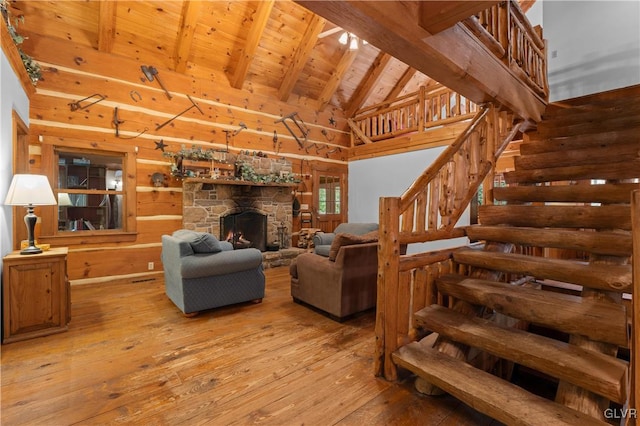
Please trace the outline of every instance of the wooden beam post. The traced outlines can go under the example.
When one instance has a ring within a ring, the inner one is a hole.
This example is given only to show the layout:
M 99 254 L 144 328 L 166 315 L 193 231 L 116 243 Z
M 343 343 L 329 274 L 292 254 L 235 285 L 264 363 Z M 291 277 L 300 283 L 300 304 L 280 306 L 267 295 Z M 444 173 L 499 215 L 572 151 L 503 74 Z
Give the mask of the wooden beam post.
M 375 375 L 382 376 L 391 381 L 397 380 L 397 369 L 391 358 L 392 353 L 398 348 L 397 330 L 398 316 L 399 261 L 400 252 L 399 233 L 400 226 L 399 221 L 399 197 L 385 197 L 380 199 L 379 209 L 378 270 L 377 299 L 376 324 Z

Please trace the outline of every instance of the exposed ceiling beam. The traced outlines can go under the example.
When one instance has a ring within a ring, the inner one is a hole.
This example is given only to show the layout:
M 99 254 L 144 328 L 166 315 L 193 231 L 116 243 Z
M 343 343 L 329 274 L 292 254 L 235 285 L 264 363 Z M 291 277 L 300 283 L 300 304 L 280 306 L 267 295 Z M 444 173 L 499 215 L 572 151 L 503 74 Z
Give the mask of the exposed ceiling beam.
M 274 5 L 274 0 L 266 0 L 264 1 L 259 1 L 257 8 L 253 17 L 253 23 L 250 28 L 245 44 L 241 52 L 239 60 L 234 72 L 230 79 L 231 86 L 237 89 L 241 89 L 243 85 L 250 65 L 252 61 L 269 18 L 272 9 Z
M 184 1 L 181 14 L 180 26 L 177 36 L 174 57 L 174 67 L 175 71 L 182 73 L 186 71 L 196 27 L 200 12 L 201 1 Z
M 99 17 L 98 40 L 98 51 L 110 53 L 112 49 L 115 38 L 116 16 L 117 1 L 99 1 Z
M 279 97 L 281 101 L 287 101 L 295 85 L 317 42 L 319 35 L 324 27 L 326 20 L 319 16 L 314 14 L 294 54 L 290 65 L 285 74 L 279 89 Z
M 390 101 L 398 98 L 400 94 L 405 87 L 417 72 L 418 71 L 414 68 L 410 66 L 405 71 L 401 77 L 396 83 L 392 89 L 388 94 L 385 99 L 385 101 Z
M 546 106 L 545 101 L 536 95 L 503 64 L 460 23 L 433 36 L 418 24 L 419 1 L 381 1 L 335 0 L 316 1 L 312 0 L 294 0 L 299 4 L 360 37 L 403 62 L 477 103 L 495 101 L 506 106 L 524 118 L 540 121 L 542 113 Z
M 341 58 L 336 68 L 326 83 L 324 88 L 318 100 L 318 104 L 317 111 L 323 111 L 329 103 L 334 94 L 338 88 L 341 81 L 346 72 L 348 71 L 357 56 L 359 49 L 354 50 L 347 48 Z
M 452 26 L 461 21 L 500 2 L 502 0 L 478 0 L 474 1 L 464 0 L 430 0 L 428 1 L 421 1 L 419 5 L 418 24 L 432 34 L 436 34 Z
M 381 51 L 374 61 L 369 71 L 354 93 L 349 101 L 349 104 L 345 112 L 348 117 L 352 117 L 358 109 L 360 109 L 379 81 L 383 74 L 385 69 L 393 57 L 386 53 Z

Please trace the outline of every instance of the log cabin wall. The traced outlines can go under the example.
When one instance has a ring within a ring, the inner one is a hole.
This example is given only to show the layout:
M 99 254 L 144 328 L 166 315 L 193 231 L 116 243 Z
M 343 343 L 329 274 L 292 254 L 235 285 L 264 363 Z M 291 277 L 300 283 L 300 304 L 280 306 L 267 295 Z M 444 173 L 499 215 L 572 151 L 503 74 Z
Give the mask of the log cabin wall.
M 68 273 L 71 280 L 90 280 L 115 275 L 148 274 L 148 262 L 154 262 L 156 274 L 162 270 L 160 259 L 160 236 L 182 227 L 182 180 L 169 178 L 166 187 L 155 187 L 150 178 L 155 172 L 170 176 L 170 160 L 159 147 L 165 144 L 164 151 L 173 152 L 194 146 L 206 149 L 226 149 L 227 132 L 238 131 L 241 122 L 248 128 L 229 138 L 229 152 L 260 152 L 272 158 L 284 158 L 291 162 L 294 173 L 302 180 L 296 193 L 300 203 L 309 205 L 313 212 L 313 190 L 312 169 L 319 166 L 346 173 L 347 147 L 349 143 L 345 117 L 340 109 L 328 109 L 322 113 L 309 106 L 303 97 L 282 102 L 267 94 L 231 88 L 225 74 L 213 75 L 208 79 L 192 77 L 158 68 L 159 76 L 173 98 L 169 99 L 157 82 L 143 81 L 139 61 L 52 39 L 32 39 L 34 55 L 43 66 L 43 78 L 37 85 L 36 93 L 31 99 L 31 111 L 29 172 L 51 175 L 56 165 L 42 158 L 43 145 L 84 146 L 89 149 L 108 145 L 136 149 L 134 184 L 128 188 L 136 191 L 136 209 L 137 235 L 134 241 L 108 243 L 88 237 L 69 245 Z M 295 111 L 309 131 L 308 142 L 313 148 L 302 148 L 278 120 Z M 45 227 L 55 221 L 53 208 L 42 208 L 43 224 L 38 234 L 44 242 L 53 230 Z M 105 99 L 85 109 L 71 111 L 70 104 L 93 94 L 103 95 Z M 193 108 L 156 132 L 157 127 L 193 105 L 187 95 L 202 109 L 203 114 Z M 119 121 L 117 138 L 113 121 L 116 107 Z M 294 218 L 293 232 L 300 228 L 300 218 Z

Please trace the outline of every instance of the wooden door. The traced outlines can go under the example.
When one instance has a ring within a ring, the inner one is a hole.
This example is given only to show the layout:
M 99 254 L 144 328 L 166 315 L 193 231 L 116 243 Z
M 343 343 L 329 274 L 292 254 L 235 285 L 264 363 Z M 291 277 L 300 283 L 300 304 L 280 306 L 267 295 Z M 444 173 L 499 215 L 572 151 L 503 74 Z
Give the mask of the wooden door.
M 318 166 L 313 168 L 314 224 L 315 227 L 320 229 L 325 232 L 332 232 L 337 225 L 347 220 L 347 174 L 345 169 L 337 167 Z

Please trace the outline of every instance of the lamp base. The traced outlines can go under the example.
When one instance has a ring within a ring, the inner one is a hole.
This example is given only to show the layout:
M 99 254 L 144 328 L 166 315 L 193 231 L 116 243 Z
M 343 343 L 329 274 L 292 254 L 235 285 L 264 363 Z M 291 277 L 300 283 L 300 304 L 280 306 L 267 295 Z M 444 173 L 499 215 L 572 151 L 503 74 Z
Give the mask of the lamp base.
M 21 255 L 36 254 L 41 253 L 43 250 L 36 246 L 34 238 L 34 231 L 37 220 L 37 216 L 34 214 L 34 210 L 33 205 L 29 204 L 27 207 L 27 213 L 24 218 L 25 223 L 27 227 L 28 235 L 28 246 L 19 252 Z
M 39 248 L 35 246 L 29 246 L 31 247 L 27 247 L 19 252 L 21 253 L 19 254 L 24 255 L 37 254 L 42 253 L 42 249 Z

